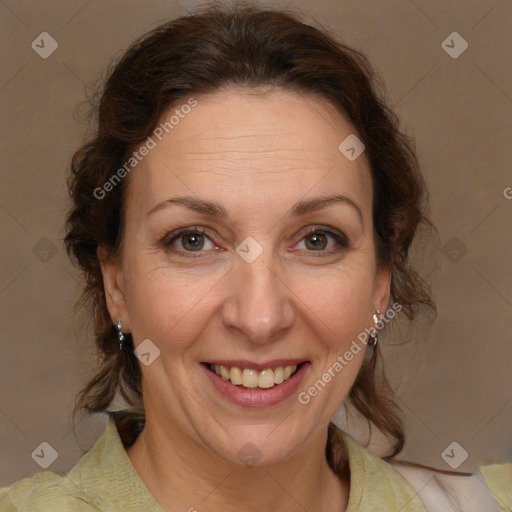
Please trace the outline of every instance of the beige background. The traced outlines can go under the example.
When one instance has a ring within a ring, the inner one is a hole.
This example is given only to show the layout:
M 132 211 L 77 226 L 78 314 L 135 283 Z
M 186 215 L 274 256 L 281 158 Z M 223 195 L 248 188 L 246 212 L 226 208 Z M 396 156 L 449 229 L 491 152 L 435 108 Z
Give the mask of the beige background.
M 440 312 L 432 330 L 419 330 L 412 343 L 392 348 L 390 333 L 383 342 L 387 365 L 409 424 L 408 439 L 401 458 L 450 470 L 440 453 L 455 440 L 470 454 L 461 471 L 482 464 L 512 460 L 512 339 L 511 330 L 512 308 L 512 200 L 506 199 L 507 187 L 512 187 L 512 82 L 511 49 L 512 3 L 504 0 L 453 1 L 303 0 L 273 4 L 304 9 L 349 43 L 366 52 L 387 85 L 389 97 L 408 132 L 416 137 L 419 156 L 431 190 L 434 221 L 440 233 L 440 247 L 429 246 L 421 267 L 431 280 Z M 2 340 L 0 358 L 0 487 L 41 470 L 30 455 L 45 440 L 59 453 L 49 470 L 66 473 L 104 430 L 106 418 L 83 418 L 74 437 L 70 417 L 75 395 L 91 374 L 93 357 L 85 320 L 71 311 L 78 292 L 76 275 L 62 247 L 63 221 L 67 203 L 65 180 L 69 159 L 85 133 L 85 127 L 72 117 L 76 104 L 84 99 L 84 85 L 98 80 L 110 59 L 126 48 L 130 41 L 166 18 L 181 15 L 197 1 L 56 1 L 50 2 L 5 0 L 0 3 L 1 45 L 0 105 L 3 119 L 0 206 L 1 241 L 0 302 Z M 43 31 L 49 32 L 60 47 L 47 59 L 40 58 L 30 44 Z M 440 45 L 455 30 L 470 44 L 460 58 L 452 59 Z M 379 453 L 378 438 L 373 439 L 372 449 Z

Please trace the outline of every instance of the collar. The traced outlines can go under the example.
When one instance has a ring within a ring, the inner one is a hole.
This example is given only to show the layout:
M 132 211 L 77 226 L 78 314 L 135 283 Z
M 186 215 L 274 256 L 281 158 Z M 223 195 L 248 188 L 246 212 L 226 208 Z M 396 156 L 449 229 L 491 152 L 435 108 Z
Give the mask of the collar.
M 132 512 L 148 511 L 165 512 L 149 491 L 133 466 L 124 447 L 113 416 L 111 415 L 105 431 L 90 451 L 85 454 L 67 476 L 75 486 L 79 486 L 85 499 L 95 504 L 99 510 L 110 510 L 121 506 L 123 511 Z M 349 465 L 351 478 L 349 500 L 346 512 L 352 512 L 385 510 L 402 510 L 407 506 L 407 512 L 426 512 L 417 494 L 401 475 L 387 462 L 369 452 L 348 434 L 343 431 L 342 435 L 348 452 Z

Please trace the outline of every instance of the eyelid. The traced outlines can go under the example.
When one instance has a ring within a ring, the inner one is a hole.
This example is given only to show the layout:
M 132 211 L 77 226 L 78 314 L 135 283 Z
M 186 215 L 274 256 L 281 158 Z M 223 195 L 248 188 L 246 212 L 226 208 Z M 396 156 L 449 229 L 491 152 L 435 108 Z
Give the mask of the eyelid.
M 306 228 L 306 230 L 300 235 L 302 236 L 301 240 L 307 235 L 319 232 L 324 233 L 330 235 L 341 243 L 340 240 L 348 246 L 350 245 L 350 241 L 347 235 L 343 232 L 338 229 L 331 227 L 327 225 L 313 225 Z
M 204 228 L 199 226 L 190 226 L 186 227 L 180 228 L 171 232 L 166 233 L 162 239 L 162 243 L 166 248 L 170 247 L 173 242 L 183 236 L 189 234 L 198 233 L 203 235 L 207 238 L 214 242 L 210 236 L 207 233 L 208 228 Z M 192 253 L 194 251 L 187 251 L 188 253 Z M 197 252 L 202 252 L 201 250 Z
M 318 253 L 318 256 L 324 255 L 328 255 L 350 249 L 351 245 L 349 238 L 344 233 L 337 229 L 327 225 L 310 225 L 303 229 L 300 234 L 300 238 L 297 243 L 301 242 L 305 238 L 309 235 L 317 233 L 324 234 L 334 239 L 338 244 L 339 248 L 332 248 L 328 250 L 310 251 L 305 251 L 312 254 Z M 162 244 L 164 248 L 179 255 L 187 255 L 184 257 L 199 257 L 194 255 L 195 253 L 200 254 L 207 251 L 184 251 L 179 249 L 171 250 L 170 248 L 172 243 L 184 235 L 197 233 L 203 235 L 207 238 L 215 245 L 217 245 L 214 239 L 207 234 L 208 228 L 197 226 L 188 226 L 176 230 L 166 234 L 162 239 Z
M 310 250 L 304 251 L 309 255 L 306 257 L 311 257 L 315 258 L 320 257 L 327 257 L 339 253 L 344 252 L 352 248 L 352 245 L 347 235 L 338 229 L 325 225 L 313 225 L 307 227 L 300 235 L 299 243 L 303 241 L 307 236 L 318 233 L 327 235 L 334 239 L 337 243 L 336 247 L 329 249 L 316 251 Z

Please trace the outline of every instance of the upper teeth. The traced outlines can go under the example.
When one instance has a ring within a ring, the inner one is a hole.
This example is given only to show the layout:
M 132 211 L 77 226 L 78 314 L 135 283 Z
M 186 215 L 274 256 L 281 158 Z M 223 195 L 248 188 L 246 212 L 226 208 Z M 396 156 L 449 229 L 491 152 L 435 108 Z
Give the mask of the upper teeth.
M 284 367 L 278 367 L 274 369 L 268 369 L 258 372 L 257 370 L 245 368 L 241 369 L 236 367 L 229 368 L 221 365 L 210 365 L 217 375 L 222 377 L 225 380 L 230 380 L 233 385 L 242 385 L 249 388 L 253 388 L 257 387 L 267 389 L 288 379 L 297 369 L 297 365 L 293 365 Z

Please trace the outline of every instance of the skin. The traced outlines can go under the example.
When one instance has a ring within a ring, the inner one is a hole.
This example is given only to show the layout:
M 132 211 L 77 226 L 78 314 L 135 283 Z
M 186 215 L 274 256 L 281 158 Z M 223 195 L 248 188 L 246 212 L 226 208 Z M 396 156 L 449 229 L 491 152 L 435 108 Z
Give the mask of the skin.
M 307 511 L 339 512 L 347 508 L 349 492 L 349 472 L 336 476 L 324 459 L 328 423 L 347 396 L 363 362 L 364 348 L 305 406 L 294 396 L 279 404 L 260 408 L 243 407 L 227 401 L 212 385 L 199 366 L 201 362 L 222 359 L 269 360 L 296 356 L 312 363 L 298 391 L 305 391 L 348 349 L 358 334 L 373 325 L 372 316 L 378 308 L 383 313 L 389 302 L 390 272 L 377 266 L 373 236 L 371 175 L 365 153 L 351 163 L 338 149 L 339 143 L 356 130 L 326 101 L 277 88 L 263 95 L 232 87 L 204 97 L 144 159 L 129 176 L 124 244 L 120 258 L 108 258 L 108 253 L 100 247 L 106 298 L 113 325 L 121 318 L 124 332 L 132 332 L 135 347 L 148 337 L 162 352 L 150 366 L 142 365 L 146 427 L 126 453 L 149 490 L 166 510 L 209 510 L 238 511 L 243 502 L 245 511 Z M 146 214 L 158 204 L 183 194 L 221 203 L 230 216 L 221 220 L 172 203 Z M 335 193 L 348 197 L 360 208 L 362 222 L 355 207 L 342 202 L 298 218 L 287 213 L 297 201 Z M 345 248 L 323 230 L 316 248 L 311 235 L 305 236 L 305 228 L 311 225 L 338 230 L 347 236 L 351 247 Z M 264 250 L 250 265 L 236 253 L 236 247 L 250 235 Z M 204 228 L 207 236 L 199 236 L 199 249 L 195 249 L 193 235 L 177 238 L 167 250 L 162 241 L 170 241 L 169 233 L 188 226 Z M 237 457 L 238 450 L 249 441 L 257 447 L 262 456 L 254 467 L 244 466 Z

